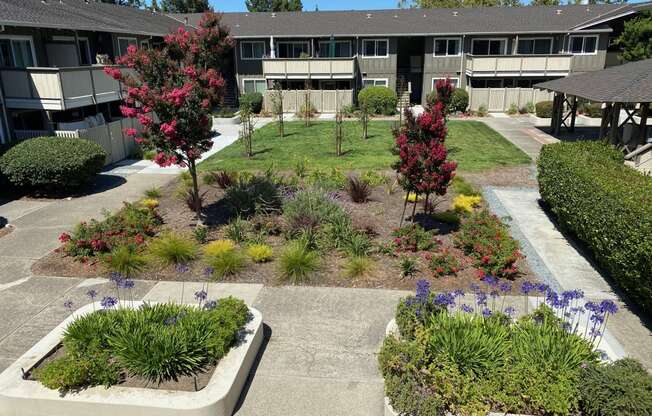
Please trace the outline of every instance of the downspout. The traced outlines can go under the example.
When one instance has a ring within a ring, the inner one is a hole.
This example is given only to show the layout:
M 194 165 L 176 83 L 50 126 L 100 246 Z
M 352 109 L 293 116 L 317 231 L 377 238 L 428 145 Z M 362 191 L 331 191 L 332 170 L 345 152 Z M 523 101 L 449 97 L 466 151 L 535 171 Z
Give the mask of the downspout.
M 464 69 L 466 56 L 465 47 L 465 34 L 463 34 L 462 37 L 460 47 L 460 53 L 461 57 L 460 62 L 460 84 L 464 79 L 465 83 L 464 81 L 465 90 L 468 90 L 468 86 L 466 82 L 466 76 Z
M 5 101 L 4 90 L 1 73 L 0 74 L 0 104 L 2 107 L 2 111 L 4 123 L 2 123 L 0 134 L 0 143 L 3 144 L 7 143 L 11 137 L 9 130 L 9 125 L 7 113 L 6 103 Z

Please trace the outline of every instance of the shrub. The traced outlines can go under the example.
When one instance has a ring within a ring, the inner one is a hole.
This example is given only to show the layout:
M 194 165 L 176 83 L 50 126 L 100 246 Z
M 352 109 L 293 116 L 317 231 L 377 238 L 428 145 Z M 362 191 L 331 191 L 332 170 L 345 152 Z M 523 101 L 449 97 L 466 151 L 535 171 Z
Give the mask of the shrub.
M 474 258 L 474 266 L 485 273 L 495 276 L 504 277 L 514 277 L 518 272 L 515 262 L 522 257 L 519 243 L 510 236 L 508 228 L 500 219 L 485 209 L 472 213 L 462 220 L 459 232 L 455 239 L 455 244 L 468 255 Z
M 253 244 L 247 248 L 247 254 L 253 262 L 258 263 L 262 263 L 270 261 L 273 257 L 273 252 L 272 248 L 268 245 L 264 244 Z
M 237 243 L 241 243 L 248 240 L 251 229 L 251 224 L 247 221 L 239 217 L 237 217 L 224 227 L 224 235 L 229 239 Z
M 326 194 L 318 190 L 305 190 L 297 193 L 294 199 L 287 202 L 283 208 L 283 216 L 287 222 L 290 233 L 296 233 L 302 230 L 314 230 L 320 226 L 334 221 L 338 218 L 347 216 L 343 209 Z
M 59 238 L 63 244 L 63 251 L 68 255 L 77 258 L 83 258 L 108 253 L 119 247 L 129 245 L 137 248 L 143 245 L 148 238 L 154 236 L 162 223 L 161 218 L 156 210 L 141 207 L 136 204 L 124 203 L 124 207 L 115 213 L 105 213 L 105 219 L 100 221 L 93 219 L 88 222 L 79 223 L 70 234 L 63 232 Z
M 245 257 L 241 252 L 234 250 L 228 250 L 215 255 L 207 256 L 206 261 L 213 270 L 213 276 L 223 277 L 236 274 L 244 268 L 245 264 Z
M 158 208 L 159 204 L 159 200 L 152 198 L 147 198 L 143 199 L 139 202 L 142 207 L 149 209 L 153 209 Z
M 652 245 L 652 179 L 641 174 L 623 164 L 623 156 L 621 152 L 600 142 L 582 142 L 554 144 L 543 148 L 538 163 L 538 179 L 541 196 L 563 230 L 573 235 L 587 247 L 601 268 L 607 272 L 629 297 L 648 313 L 652 312 L 652 257 L 649 252 Z
M 480 117 L 484 117 L 488 115 L 488 109 L 486 105 L 487 104 L 481 104 L 476 112 L 476 115 Z
M 510 115 L 514 115 L 518 113 L 519 111 L 518 107 L 515 103 L 511 103 L 506 113 Z
M 386 184 L 391 180 L 389 176 L 386 175 L 373 170 L 366 170 L 360 177 L 361 180 L 369 184 L 369 186 L 374 187 Z
M 305 244 L 298 242 L 294 242 L 287 247 L 280 257 L 279 262 L 279 269 L 281 280 L 293 283 L 300 283 L 308 280 L 311 273 L 318 269 L 318 258 L 316 253 L 308 249 Z
M 134 276 L 143 270 L 147 266 L 147 261 L 145 257 L 137 252 L 133 246 L 120 246 L 112 250 L 110 253 L 103 256 L 102 261 L 109 271 L 118 272 L 126 276 Z
M 168 232 L 149 242 L 148 250 L 151 255 L 165 265 L 180 264 L 185 264 L 197 257 L 198 249 L 196 243 L 192 240 L 179 234 Z
M 460 216 L 457 212 L 448 210 L 449 211 L 437 212 L 430 215 L 435 220 L 443 223 L 452 224 L 459 224 L 460 220 Z
M 209 230 L 206 226 L 198 224 L 193 230 L 193 236 L 198 244 L 205 244 L 208 239 L 208 234 Z
M 452 93 L 449 105 L 449 109 L 451 113 L 460 112 L 464 112 L 467 110 L 469 102 L 469 96 L 467 91 L 462 88 L 455 88 Z
M 435 276 L 438 277 L 455 274 L 460 270 L 460 261 L 447 249 L 443 249 L 438 252 L 433 254 L 428 253 L 425 257 L 425 259 L 428 263 L 428 267 Z
M 262 93 L 258 92 L 252 92 L 244 94 L 240 97 L 240 104 L 241 108 L 244 105 L 249 106 L 249 107 L 253 113 L 257 114 L 261 112 L 262 108 L 263 101 L 263 97 Z
M 474 208 L 478 207 L 482 201 L 482 197 L 478 196 L 458 195 L 453 200 L 453 208 L 456 212 L 461 213 L 469 213 L 473 212 Z
M 91 354 L 87 354 L 90 358 L 71 355 L 69 354 L 51 361 L 46 364 L 42 367 L 35 370 L 33 377 L 49 389 L 58 390 L 63 393 L 93 386 L 102 385 L 109 386 L 115 384 L 119 381 L 120 375 L 119 370 L 116 365 L 110 362 L 106 353 L 95 352 Z
M 358 100 L 361 106 L 366 106 L 369 112 L 373 114 L 382 114 L 389 115 L 394 113 L 397 105 L 397 99 L 396 92 L 386 87 L 380 86 L 366 86 L 358 93 Z
M 219 171 L 211 172 L 206 173 L 203 177 L 203 182 L 207 185 L 215 185 L 221 189 L 226 189 L 234 184 L 237 180 L 237 174 L 233 172 L 224 171 L 223 169 Z
M 535 108 L 536 116 L 542 118 L 551 118 L 552 116 L 553 106 L 553 102 L 551 101 L 544 101 L 536 103 Z
M 349 176 L 348 181 L 347 187 L 346 189 L 352 201 L 356 203 L 362 203 L 367 202 L 371 193 L 371 188 L 368 183 L 355 176 Z
M 453 178 L 452 183 L 452 188 L 455 193 L 458 194 L 473 196 L 478 195 L 482 195 L 474 186 L 458 175 Z
M 161 198 L 162 194 L 160 187 L 156 187 L 154 186 L 144 191 L 144 196 L 147 198 L 156 199 Z
M 393 245 L 397 252 L 409 252 L 428 251 L 438 246 L 438 242 L 433 231 L 427 231 L 417 224 L 410 224 L 397 229 L 392 232 L 393 240 Z
M 592 118 L 601 118 L 602 116 L 602 104 L 600 103 L 587 103 L 587 104 L 583 106 L 582 110 L 584 114 L 585 115 Z
M 280 210 L 282 202 L 280 194 L 277 185 L 267 178 L 260 176 L 256 176 L 251 178 L 241 178 L 234 184 L 226 189 L 224 198 L 227 205 L 232 212 L 237 216 L 248 217 L 258 213 L 268 214 Z
M 401 272 L 401 277 L 411 277 L 415 275 L 419 269 L 418 264 L 416 259 L 410 256 L 405 255 L 400 257 L 399 261 L 399 265 Z
M 349 258 L 344 266 L 344 273 L 346 277 L 352 278 L 356 278 L 364 275 L 370 271 L 373 266 L 373 262 L 367 257 L 356 256 Z
M 100 145 L 84 139 L 72 138 L 40 137 L 26 140 L 17 144 L 5 152 L 0 158 L 0 171 L 13 186 L 47 191 L 75 189 L 86 183 L 98 174 L 103 167 L 107 154 Z
M 424 327 L 429 321 L 432 316 L 442 311 L 442 306 L 434 302 L 434 293 L 429 293 L 421 296 L 409 296 L 400 300 L 396 308 L 395 318 L 398 330 L 401 337 L 406 340 L 414 340 L 418 327 Z M 417 284 L 423 284 L 424 280 Z
M 369 255 L 372 249 L 372 243 L 368 236 L 362 233 L 353 231 L 348 233 L 342 243 L 338 248 L 342 249 L 345 253 L 351 256 L 356 257 L 360 257 Z
M 204 196 L 206 192 L 195 195 L 192 187 L 184 184 L 179 187 L 176 192 L 177 198 L 184 202 L 188 208 L 193 212 L 196 208 L 196 207 L 199 202 L 199 206 L 203 206 Z
M 323 190 L 336 190 L 345 189 L 347 185 L 348 179 L 339 169 L 335 168 L 328 170 L 318 168 L 312 171 L 308 176 L 306 182 L 316 188 L 319 188 Z
M 652 378 L 639 362 L 630 358 L 626 358 L 610 363 L 592 363 L 584 366 L 580 374 L 579 393 L 582 413 L 591 416 L 614 415 L 625 415 L 640 416 L 652 414 Z
M 211 257 L 217 256 L 221 255 L 225 253 L 234 251 L 236 247 L 234 242 L 231 240 L 216 240 L 206 245 L 203 249 L 204 255 Z

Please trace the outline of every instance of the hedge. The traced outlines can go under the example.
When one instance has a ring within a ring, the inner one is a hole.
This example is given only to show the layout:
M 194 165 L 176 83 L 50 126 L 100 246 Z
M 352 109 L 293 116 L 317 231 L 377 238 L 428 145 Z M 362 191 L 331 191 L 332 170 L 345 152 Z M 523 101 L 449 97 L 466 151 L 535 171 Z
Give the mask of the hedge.
M 543 146 L 538 163 L 538 177 L 540 194 L 563 229 L 569 232 L 586 245 L 601 268 L 608 273 L 624 292 L 648 314 L 652 313 L 652 179 L 624 165 L 622 153 L 600 142 L 567 142 Z
M 544 101 L 537 103 L 535 106 L 535 112 L 537 117 L 544 118 L 552 118 L 553 102 L 551 101 Z
M 449 113 L 456 113 L 458 112 L 463 113 L 467 110 L 469 103 L 469 96 L 467 91 L 461 88 L 456 88 L 452 91 L 449 107 Z M 427 96 L 427 102 L 433 102 L 436 100 L 437 92 L 436 90 L 432 90 Z
M 380 86 L 366 86 L 358 93 L 358 100 L 361 107 L 366 105 L 370 113 L 377 114 L 391 115 L 395 112 L 397 104 L 397 97 L 396 92 L 386 87 Z
M 0 171 L 13 186 L 43 190 L 53 190 L 73 189 L 82 185 L 99 173 L 103 167 L 107 154 L 100 145 L 84 139 L 74 138 L 40 137 L 26 140 L 14 146 L 0 157 Z
M 240 106 L 242 107 L 246 105 L 250 106 L 252 112 L 256 114 L 260 113 L 262 109 L 263 99 L 263 94 L 259 92 L 251 92 L 245 94 L 240 97 Z

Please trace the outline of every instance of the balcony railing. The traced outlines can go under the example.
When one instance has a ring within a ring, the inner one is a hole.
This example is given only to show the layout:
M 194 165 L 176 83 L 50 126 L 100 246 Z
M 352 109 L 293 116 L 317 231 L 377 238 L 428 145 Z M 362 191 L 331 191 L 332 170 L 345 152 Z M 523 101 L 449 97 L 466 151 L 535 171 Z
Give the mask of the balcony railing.
M 263 73 L 266 78 L 297 79 L 350 79 L 355 77 L 355 62 L 354 58 L 317 58 L 295 59 L 272 58 L 263 60 Z
M 0 69 L 0 75 L 5 96 L 5 101 L 8 108 L 24 109 L 64 110 L 118 100 L 121 98 L 121 88 L 119 82 L 106 75 L 103 71 L 104 66 L 85 66 L 83 67 L 55 68 L 40 67 L 18 68 L 6 68 Z
M 536 76 L 543 76 L 566 75 L 570 72 L 572 55 L 510 55 L 488 56 L 475 56 L 468 53 L 466 61 L 466 74 L 470 76 L 483 76 L 487 77 L 500 76 L 519 76 L 523 75 Z

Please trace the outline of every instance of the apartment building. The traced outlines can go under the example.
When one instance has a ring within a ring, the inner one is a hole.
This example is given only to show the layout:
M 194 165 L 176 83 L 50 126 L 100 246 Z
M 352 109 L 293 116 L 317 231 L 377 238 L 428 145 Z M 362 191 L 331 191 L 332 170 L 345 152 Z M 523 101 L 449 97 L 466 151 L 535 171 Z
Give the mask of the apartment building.
M 531 88 L 533 84 L 575 73 L 597 70 L 618 62 L 609 42 L 620 33 L 624 21 L 634 16 L 641 10 L 652 7 L 649 3 L 504 8 L 416 9 L 263 13 L 226 13 L 224 19 L 237 41 L 235 65 L 238 92 L 267 91 L 274 82 L 280 82 L 286 90 L 350 90 L 355 92 L 367 85 L 382 85 L 398 91 L 399 95 L 408 94 L 411 103 L 423 103 L 438 79 L 450 77 L 457 86 L 470 91 L 472 104 L 476 107 L 482 103 L 494 111 L 510 104 L 504 94 L 520 94 L 530 102 L 548 98 Z M 191 25 L 196 24 L 201 15 L 174 15 L 174 17 Z

